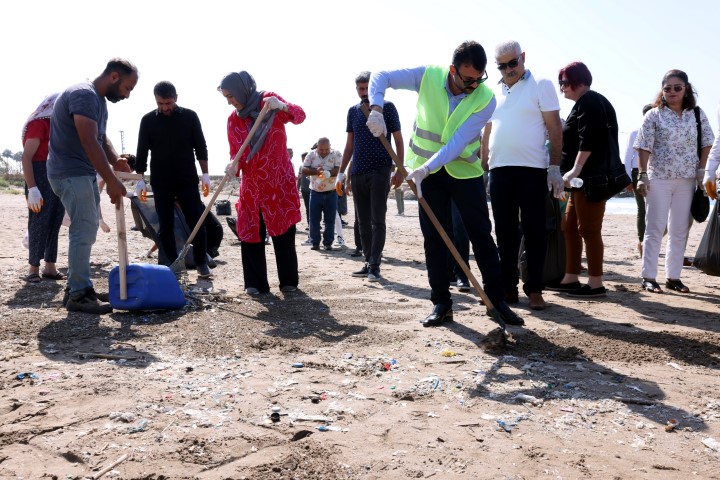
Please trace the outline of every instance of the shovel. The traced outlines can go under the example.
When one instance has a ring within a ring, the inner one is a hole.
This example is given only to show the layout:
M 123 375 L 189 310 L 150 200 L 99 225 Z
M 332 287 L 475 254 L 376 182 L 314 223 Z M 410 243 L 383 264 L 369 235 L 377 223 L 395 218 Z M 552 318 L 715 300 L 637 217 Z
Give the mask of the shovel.
M 226 183 L 232 176 L 227 172 L 217 187 L 215 192 L 206 207 L 204 211 L 185 243 L 182 250 L 178 255 L 177 259 L 170 265 L 170 270 L 176 274 L 182 273 L 185 269 L 185 258 L 189 250 L 189 246 L 197 233 Z M 264 117 L 270 109 L 266 103 L 265 103 L 243 143 L 233 159 L 231 171 L 235 170 L 240 158 L 245 150 Z
M 455 260 L 469 280 L 482 300 L 487 309 L 488 315 L 499 325 L 504 333 L 506 325 L 500 313 L 495 308 L 470 269 L 459 253 L 435 215 L 429 205 L 423 197 L 418 196 L 418 202 L 423 209 L 441 237 Z M 403 163 L 392 148 L 384 134 L 376 138 L 378 138 L 392 158 L 398 171 L 406 181 L 413 193 L 417 196 L 417 191 L 415 183 L 411 180 L 407 180 L 407 172 L 404 167 Z M 365 116 L 369 117 L 369 110 L 366 104 L 363 104 L 361 109 Z

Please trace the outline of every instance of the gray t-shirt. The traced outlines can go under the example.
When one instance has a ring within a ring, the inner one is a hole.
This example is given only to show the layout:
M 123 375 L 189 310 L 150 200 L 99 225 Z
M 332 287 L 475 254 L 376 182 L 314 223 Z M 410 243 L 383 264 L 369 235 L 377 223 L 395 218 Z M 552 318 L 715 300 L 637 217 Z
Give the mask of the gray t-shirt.
M 98 126 L 98 141 L 102 144 L 106 131 L 108 112 L 105 98 L 99 96 L 91 82 L 84 82 L 70 87 L 62 93 L 56 102 L 51 119 L 49 150 L 47 165 L 48 178 L 61 179 L 80 176 L 96 176 L 96 171 L 82 146 L 74 121 L 74 115 L 82 115 L 95 121 Z

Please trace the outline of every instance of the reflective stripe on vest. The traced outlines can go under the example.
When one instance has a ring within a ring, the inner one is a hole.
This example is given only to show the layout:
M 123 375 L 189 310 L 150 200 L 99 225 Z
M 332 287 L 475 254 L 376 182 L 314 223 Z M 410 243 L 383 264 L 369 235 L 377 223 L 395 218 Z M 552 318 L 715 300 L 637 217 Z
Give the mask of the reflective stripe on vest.
M 488 105 L 493 97 L 492 91 L 482 83 L 472 93 L 462 99 L 451 115 L 448 115 L 450 105 L 447 91 L 445 87 L 449 72 L 449 67 L 427 66 L 420 86 L 417 105 L 417 115 L 406 156 L 406 166 L 415 169 L 422 165 L 446 144 L 458 128 L 473 114 L 480 111 Z M 483 170 L 479 158 L 481 131 L 458 157 L 448 163 L 444 167 L 450 175 L 456 178 L 473 178 L 483 175 Z

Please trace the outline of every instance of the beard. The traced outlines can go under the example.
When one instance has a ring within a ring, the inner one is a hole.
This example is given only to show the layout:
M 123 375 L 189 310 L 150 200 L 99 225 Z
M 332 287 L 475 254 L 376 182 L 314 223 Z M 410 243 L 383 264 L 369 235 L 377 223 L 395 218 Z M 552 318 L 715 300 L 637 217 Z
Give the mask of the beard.
M 113 103 L 116 103 L 125 98 L 125 97 L 121 95 L 119 87 L 120 83 L 120 79 L 109 86 L 105 96 L 106 99 Z

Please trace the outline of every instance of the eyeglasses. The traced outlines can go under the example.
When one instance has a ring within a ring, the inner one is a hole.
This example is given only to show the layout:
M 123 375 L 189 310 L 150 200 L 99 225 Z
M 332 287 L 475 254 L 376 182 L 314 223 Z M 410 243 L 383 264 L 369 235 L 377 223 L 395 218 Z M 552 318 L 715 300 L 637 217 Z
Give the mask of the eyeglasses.
M 570 86 L 570 81 L 568 80 L 559 80 L 559 82 L 558 82 L 560 87 L 565 87 Z
M 502 71 L 509 67 L 510 68 L 514 68 L 518 66 L 521 56 L 519 56 L 519 57 L 508 62 L 504 63 L 498 63 L 497 66 L 498 70 Z
M 460 74 L 458 69 L 456 67 L 456 74 L 460 79 L 463 83 L 463 86 L 466 88 L 471 86 L 476 83 L 481 84 L 485 82 L 488 78 L 487 70 L 482 77 L 468 80 L 465 80 L 461 74 Z
M 665 92 L 669 92 L 674 89 L 674 92 L 680 92 L 685 89 L 685 85 L 682 85 L 676 84 L 674 85 L 667 85 L 663 86 L 662 90 Z

